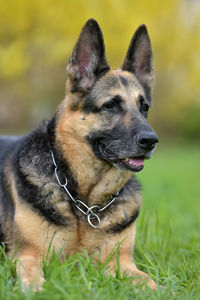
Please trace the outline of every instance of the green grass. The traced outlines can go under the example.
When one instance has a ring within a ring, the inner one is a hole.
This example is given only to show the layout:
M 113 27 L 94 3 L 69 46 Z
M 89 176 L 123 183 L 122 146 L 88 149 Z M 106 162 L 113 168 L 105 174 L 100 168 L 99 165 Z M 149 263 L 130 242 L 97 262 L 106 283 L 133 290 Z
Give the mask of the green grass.
M 44 265 L 45 276 L 47 280 L 42 291 L 35 293 L 30 291 L 23 295 L 15 270 L 15 263 L 6 257 L 2 250 L 0 256 L 0 299 L 23 299 L 60 299 L 85 299 L 105 299 L 109 300 L 144 299 L 200 299 L 200 184 L 199 175 L 200 165 L 199 146 L 181 144 L 174 146 L 169 143 L 166 147 L 160 145 L 151 161 L 146 162 L 144 171 L 137 176 L 143 185 L 144 191 L 143 205 L 137 223 L 137 235 L 134 256 L 137 266 L 149 274 L 161 287 L 155 293 L 149 290 L 141 291 L 131 285 L 131 279 L 121 275 L 119 269 L 115 278 L 105 276 L 106 266 L 99 265 L 95 267 L 86 253 L 76 255 L 60 265 L 56 256 L 52 255 L 50 263 Z

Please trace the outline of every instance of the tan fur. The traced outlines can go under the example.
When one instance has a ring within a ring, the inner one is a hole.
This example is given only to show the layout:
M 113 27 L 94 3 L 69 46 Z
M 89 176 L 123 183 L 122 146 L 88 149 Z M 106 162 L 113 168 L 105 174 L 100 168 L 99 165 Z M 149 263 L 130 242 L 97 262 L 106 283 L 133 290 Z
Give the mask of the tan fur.
M 71 112 L 68 107 L 67 107 L 63 114 L 62 114 L 58 125 L 56 134 L 58 143 L 63 151 L 65 157 L 68 162 L 74 176 L 79 183 L 79 192 L 82 197 L 86 197 L 88 194 L 90 188 L 95 184 L 98 179 L 99 175 L 99 170 L 103 170 L 103 163 L 99 160 L 97 160 L 91 149 L 87 143 L 84 138 L 89 132 L 90 128 L 94 122 L 94 118 L 89 117 L 84 120 L 85 116 L 80 114 L 80 112 Z M 108 170 L 111 167 L 107 166 Z
M 117 245 L 117 243 L 120 243 L 120 247 L 118 252 L 120 267 L 121 272 L 133 277 L 137 277 L 133 280 L 133 284 L 142 284 L 146 283 L 150 288 L 154 290 L 156 289 L 156 285 L 153 280 L 148 277 L 145 273 L 137 269 L 132 257 L 132 253 L 135 239 L 135 223 L 133 223 L 130 227 L 126 229 L 121 233 L 116 236 L 109 241 L 109 246 L 105 245 L 103 249 L 103 251 L 105 247 L 105 252 L 103 257 L 102 262 L 105 261 L 109 254 L 110 249 L 115 248 L 113 247 Z M 110 267 L 107 272 L 108 273 L 112 273 L 110 274 L 115 275 L 116 265 L 116 260 L 114 255 L 113 258 L 111 262 L 110 263 Z M 134 242 L 130 244 L 130 240 Z

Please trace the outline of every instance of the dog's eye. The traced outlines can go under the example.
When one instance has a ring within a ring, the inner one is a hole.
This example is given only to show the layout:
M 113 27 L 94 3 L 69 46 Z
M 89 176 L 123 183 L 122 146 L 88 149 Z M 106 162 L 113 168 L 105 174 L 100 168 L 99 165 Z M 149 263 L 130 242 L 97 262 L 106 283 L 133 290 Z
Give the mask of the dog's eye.
M 122 110 L 122 108 L 121 104 L 122 100 L 121 96 L 117 95 L 115 96 L 109 101 L 103 104 L 102 109 L 113 112 L 118 112 Z
M 114 108 L 116 104 L 115 105 L 114 101 L 109 101 L 111 102 L 104 103 L 103 108 L 109 110 Z
M 142 114 L 143 114 L 146 118 L 148 113 L 149 107 L 149 105 L 145 103 L 145 100 L 143 96 L 140 96 L 140 110 Z
M 149 106 L 146 104 L 142 104 L 142 111 L 144 112 L 148 112 Z

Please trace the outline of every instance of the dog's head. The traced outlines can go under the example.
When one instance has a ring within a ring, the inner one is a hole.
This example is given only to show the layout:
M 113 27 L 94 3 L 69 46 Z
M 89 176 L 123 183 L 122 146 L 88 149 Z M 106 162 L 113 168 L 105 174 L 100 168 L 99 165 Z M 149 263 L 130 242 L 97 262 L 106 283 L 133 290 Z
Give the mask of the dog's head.
M 90 19 L 84 26 L 67 65 L 68 80 L 67 85 L 67 99 L 65 121 L 62 125 L 63 129 L 66 133 L 70 129 L 74 136 L 89 145 L 95 155 L 99 158 L 119 168 L 131 171 L 140 171 L 143 167 L 144 159 L 150 158 L 159 139 L 147 121 L 148 110 L 151 105 L 151 88 L 153 79 L 152 58 L 152 52 L 151 45 L 147 30 L 145 25 L 141 25 L 134 34 L 124 61 L 122 67 L 117 70 L 111 70 L 106 60 L 103 36 L 100 28 L 94 19 Z

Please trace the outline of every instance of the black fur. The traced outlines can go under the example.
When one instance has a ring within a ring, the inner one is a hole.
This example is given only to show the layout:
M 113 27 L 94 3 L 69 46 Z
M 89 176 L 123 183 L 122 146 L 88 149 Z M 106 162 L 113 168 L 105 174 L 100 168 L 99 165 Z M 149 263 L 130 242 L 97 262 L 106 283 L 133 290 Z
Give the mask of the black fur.
M 117 223 L 111 227 L 106 231 L 109 233 L 118 233 L 120 232 L 132 224 L 137 218 L 139 214 L 139 210 L 134 210 L 132 214 L 125 219 L 124 220 L 123 222 L 119 223 Z
M 2 243 L 3 242 L 6 246 L 6 250 L 9 250 L 7 245 L 7 241 L 11 238 L 11 234 L 8 229 L 6 224 L 12 223 L 13 222 L 14 214 L 14 205 L 13 200 L 9 192 L 9 182 L 7 182 L 6 174 L 5 173 L 5 169 L 6 163 L 12 155 L 17 147 L 18 147 L 18 140 L 20 143 L 21 137 L 12 137 L 2 136 L 0 139 L 1 150 L 0 153 L 0 243 Z
M 128 82 L 127 78 L 126 78 L 123 76 L 119 76 L 120 79 L 123 85 L 126 87 L 128 86 Z
M 12 167 L 16 181 L 18 193 L 21 199 L 30 203 L 37 212 L 42 215 L 48 220 L 58 225 L 70 225 L 70 222 L 59 214 L 49 202 L 53 194 L 53 190 L 47 194 L 41 193 L 43 187 L 37 186 L 30 182 L 29 177 L 24 170 L 28 168 L 30 170 L 37 170 L 38 179 L 40 175 L 48 177 L 49 182 L 53 181 L 56 182 L 54 175 L 54 167 L 50 151 L 53 150 L 58 165 L 60 177 L 64 180 L 64 176 L 68 176 L 68 186 L 73 196 L 76 197 L 76 184 L 72 176 L 66 163 L 62 157 L 62 154 L 56 150 L 54 140 L 54 132 L 55 120 L 53 119 L 48 122 L 43 123 L 39 128 L 34 131 L 29 135 L 20 137 L 12 138 L 4 137 L 0 138 L 1 144 L 0 187 L 0 204 L 2 215 L 0 221 L 7 213 L 11 216 L 13 216 L 13 203 L 8 188 L 5 187 L 4 181 L 6 177 L 3 173 L 7 160 L 11 160 Z M 58 185 L 57 188 L 61 190 L 64 198 L 66 198 L 61 188 Z

